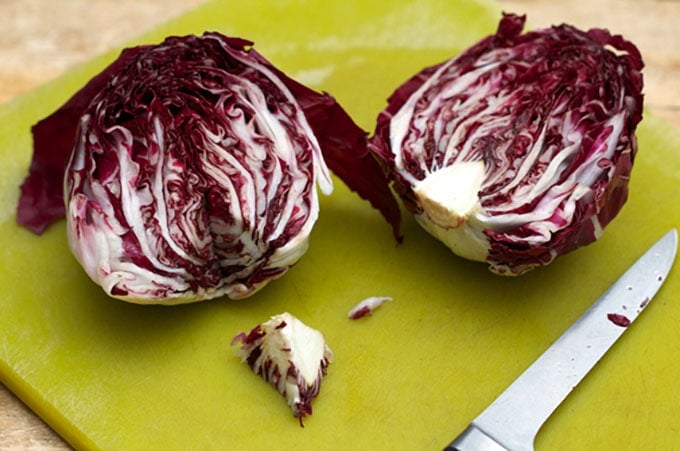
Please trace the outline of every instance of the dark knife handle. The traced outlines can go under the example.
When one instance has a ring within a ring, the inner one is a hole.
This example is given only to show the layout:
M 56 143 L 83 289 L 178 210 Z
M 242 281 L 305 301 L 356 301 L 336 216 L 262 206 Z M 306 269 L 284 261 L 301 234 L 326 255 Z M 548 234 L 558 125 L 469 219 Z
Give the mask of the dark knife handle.
M 472 424 L 471 424 L 455 439 L 446 447 L 444 451 L 509 451 L 507 449 L 481 430 Z

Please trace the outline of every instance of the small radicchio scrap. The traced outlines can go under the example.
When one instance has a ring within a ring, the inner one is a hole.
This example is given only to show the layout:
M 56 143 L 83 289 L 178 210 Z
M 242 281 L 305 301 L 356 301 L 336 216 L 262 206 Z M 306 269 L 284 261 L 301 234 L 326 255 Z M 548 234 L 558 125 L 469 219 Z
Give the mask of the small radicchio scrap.
M 614 324 L 620 327 L 629 327 L 631 323 L 630 319 L 624 315 L 617 313 L 608 313 L 607 316 L 608 320 L 612 322 Z
M 353 320 L 361 318 L 371 314 L 385 302 L 392 301 L 392 298 L 387 296 L 373 296 L 364 299 L 355 305 L 348 313 L 348 317 Z
M 65 105 L 33 127 L 34 153 L 28 177 L 23 183 L 17 213 L 18 222 L 38 233 L 65 214 L 70 247 L 88 275 L 110 295 L 130 302 L 174 304 L 202 300 L 224 295 L 234 299 L 247 297 L 287 271 L 306 251 L 310 234 L 318 215 L 317 183 L 326 195 L 333 189 L 328 167 L 361 196 L 380 206 L 385 217 L 398 217 L 398 204 L 391 204 L 389 186 L 376 160 L 367 152 L 367 136 L 330 95 L 318 93 L 290 79 L 252 48 L 252 42 L 207 32 L 202 36 L 169 37 L 159 45 L 144 45 L 123 50 L 121 56 L 73 96 Z
M 556 257 L 597 240 L 627 200 L 629 179 L 637 147 L 635 130 L 642 117 L 643 99 L 642 58 L 634 44 L 599 28 L 583 31 L 567 24 L 522 34 L 525 17 L 505 13 L 495 34 L 484 39 L 456 57 L 422 71 L 394 91 L 385 110 L 379 114 L 376 132 L 368 147 L 382 163 L 406 207 L 427 231 L 447 245 L 453 252 L 468 259 L 487 262 L 492 272 L 514 276 L 553 261 Z
M 286 399 L 295 417 L 299 418 L 301 426 L 303 417 L 312 414 L 311 402 L 319 393 L 321 382 L 333 357 L 332 352 L 325 342 L 324 336 L 318 331 L 306 325 L 290 313 L 282 313 L 255 327 L 248 333 L 242 332 L 236 335 L 232 341 L 232 345 L 241 345 L 238 351 L 243 361 L 257 374 L 277 389 Z

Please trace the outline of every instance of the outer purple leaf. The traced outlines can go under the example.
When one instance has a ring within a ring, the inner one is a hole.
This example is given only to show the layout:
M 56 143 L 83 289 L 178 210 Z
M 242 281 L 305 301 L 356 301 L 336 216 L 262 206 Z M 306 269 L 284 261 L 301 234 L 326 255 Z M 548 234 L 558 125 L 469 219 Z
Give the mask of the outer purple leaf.
M 423 227 L 462 257 L 488 262 L 491 270 L 503 274 L 520 274 L 539 265 L 550 263 L 555 257 L 596 240 L 627 200 L 628 182 L 636 150 L 635 129 L 642 117 L 642 59 L 635 45 L 600 28 L 584 32 L 567 25 L 521 34 L 525 18 L 505 13 L 495 35 L 487 37 L 457 57 L 421 71 L 396 90 L 378 119 L 375 135 L 368 147 L 384 164 L 401 199 Z
M 17 221 L 40 235 L 53 222 L 64 217 L 63 183 L 65 168 L 72 150 L 79 120 L 92 99 L 108 82 L 113 74 L 127 65 L 130 60 L 143 51 L 145 47 L 139 47 L 124 50 L 116 60 L 91 80 L 54 113 L 40 121 L 31 128 L 34 145 L 34 152 L 28 175 L 22 184 L 17 210 Z
M 372 206 L 378 210 L 392 227 L 394 238 L 401 242 L 400 227 L 401 221 L 399 207 L 390 189 L 387 179 L 379 162 L 367 149 L 367 133 L 358 127 L 340 105 L 328 93 L 322 96 L 278 71 L 279 76 L 295 96 L 308 119 L 321 147 L 324 159 L 329 168 L 351 189 L 370 202 Z
M 66 205 L 67 230 L 72 250 L 89 275 L 112 296 L 139 303 L 173 303 L 194 301 L 224 295 L 235 298 L 248 296 L 288 270 L 305 252 L 309 234 L 319 212 L 315 180 L 327 194 L 332 188 L 322 153 L 330 154 L 331 167 L 354 167 L 354 177 L 345 179 L 349 186 L 375 205 L 375 192 L 370 192 L 362 177 L 383 181 L 382 190 L 390 192 L 381 170 L 366 151 L 366 135 L 329 95 L 317 93 L 289 79 L 254 50 L 248 41 L 208 32 L 202 36 L 170 37 L 157 46 L 141 46 L 123 51 L 120 58 L 79 91 L 63 107 L 34 127 L 34 156 L 29 176 L 23 184 L 17 220 L 39 233 L 52 221 L 62 216 Z

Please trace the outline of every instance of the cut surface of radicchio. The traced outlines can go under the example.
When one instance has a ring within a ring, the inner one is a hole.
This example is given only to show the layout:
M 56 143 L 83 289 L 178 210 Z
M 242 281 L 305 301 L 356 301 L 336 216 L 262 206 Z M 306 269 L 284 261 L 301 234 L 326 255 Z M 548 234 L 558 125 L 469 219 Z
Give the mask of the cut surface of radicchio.
M 627 200 L 629 179 L 637 147 L 635 130 L 642 117 L 642 59 L 635 45 L 602 29 L 580 30 L 567 24 L 522 34 L 525 17 L 504 13 L 496 34 L 485 38 L 456 57 L 419 72 L 394 92 L 380 115 L 369 147 L 385 168 L 396 191 L 420 225 L 462 257 L 488 263 L 491 271 L 512 276 L 549 263 L 560 255 L 597 240 Z
M 88 275 L 111 296 L 136 303 L 186 303 L 226 295 L 233 299 L 249 296 L 289 269 L 306 252 L 309 235 L 318 215 L 317 183 L 325 194 L 333 190 L 328 166 L 352 189 L 378 207 L 393 224 L 399 212 L 380 167 L 366 149 L 367 136 L 329 94 L 319 93 L 293 81 L 251 48 L 252 42 L 207 32 L 202 36 L 169 37 L 160 44 L 129 48 L 54 113 L 33 126 L 34 154 L 28 176 L 22 185 L 17 212 L 18 222 L 38 233 L 65 214 L 70 247 Z

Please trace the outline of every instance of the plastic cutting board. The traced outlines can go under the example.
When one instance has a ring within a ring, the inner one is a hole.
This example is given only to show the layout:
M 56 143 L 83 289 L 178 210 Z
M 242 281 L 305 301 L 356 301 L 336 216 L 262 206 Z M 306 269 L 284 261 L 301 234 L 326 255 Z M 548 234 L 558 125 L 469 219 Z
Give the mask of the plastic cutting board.
M 658 236 L 680 224 L 680 138 L 648 114 L 639 128 L 639 151 L 632 178 L 629 201 L 599 241 L 517 279 L 491 275 L 484 266 L 457 258 L 407 218 L 404 243 L 396 246 L 388 226 L 371 207 L 337 182 L 333 195 L 322 199 L 320 218 L 313 232 L 310 249 L 298 265 L 255 297 L 237 302 L 224 299 L 177 307 L 143 307 L 109 299 L 87 278 L 67 249 L 63 221 L 38 237 L 16 225 L 14 211 L 20 183 L 26 173 L 31 153 L 29 126 L 53 110 L 118 53 L 108 54 L 0 108 L 0 283 L 0 379 L 75 447 L 113 449 L 440 449 L 456 435 L 591 304 Z M 168 34 L 200 33 L 209 29 L 254 40 L 258 50 L 291 76 L 315 88 L 331 92 L 366 130 L 372 130 L 376 115 L 393 89 L 418 69 L 448 58 L 495 29 L 501 13 L 494 4 L 442 0 L 337 2 L 331 1 L 212 2 L 130 43 L 158 42 Z M 648 309 L 550 419 L 538 437 L 536 449 L 671 449 L 680 442 L 679 415 L 680 345 L 680 272 L 677 267 Z M 293 417 L 283 398 L 239 361 L 229 343 L 234 334 L 287 310 L 324 333 L 336 356 L 303 429 Z M 345 315 L 357 301 L 377 294 L 395 298 L 370 317 L 352 322 Z

